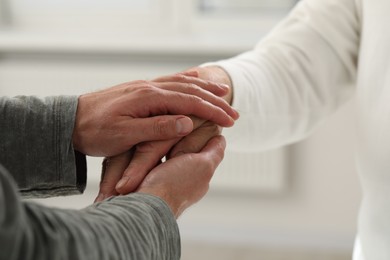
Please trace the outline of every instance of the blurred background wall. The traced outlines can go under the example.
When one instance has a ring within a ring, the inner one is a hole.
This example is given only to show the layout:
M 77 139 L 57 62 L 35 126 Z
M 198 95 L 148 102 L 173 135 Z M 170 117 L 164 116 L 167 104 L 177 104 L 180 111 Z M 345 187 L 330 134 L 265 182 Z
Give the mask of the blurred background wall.
M 294 0 L 101 0 L 0 0 L 0 95 L 74 95 L 96 90 L 130 80 L 149 79 L 165 74 L 174 73 L 205 62 L 231 57 L 254 46 L 295 4 Z M 350 259 L 356 227 L 356 220 L 361 194 L 354 166 L 354 105 L 353 100 L 326 121 L 307 139 L 299 143 L 270 152 L 258 154 L 240 154 L 229 151 L 223 164 L 217 172 L 207 196 L 194 207 L 185 212 L 179 220 L 182 235 L 183 259 L 290 259 L 322 259 L 333 260 Z M 91 203 L 96 195 L 99 181 L 101 158 L 88 158 L 89 173 L 87 190 L 83 196 L 56 198 L 38 201 L 47 205 L 71 208 L 81 208 Z

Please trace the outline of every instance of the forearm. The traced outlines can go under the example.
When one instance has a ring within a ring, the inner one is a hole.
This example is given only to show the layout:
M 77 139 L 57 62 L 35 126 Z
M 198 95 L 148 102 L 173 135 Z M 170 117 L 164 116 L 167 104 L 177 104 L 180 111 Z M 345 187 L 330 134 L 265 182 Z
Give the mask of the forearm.
M 1 217 L 0 242 L 2 246 L 0 253 L 0 259 L 27 259 L 91 259 L 95 260 L 104 259 L 126 259 L 147 260 L 152 259 L 165 260 L 180 259 L 180 239 L 177 224 L 168 206 L 160 199 L 149 195 L 139 194 L 117 197 L 104 202 L 95 204 L 81 211 L 70 210 L 52 209 L 31 203 L 21 203 L 14 189 L 7 178 L 2 173 L 1 180 Z
M 77 105 L 77 97 L 51 97 L 43 99 L 35 97 L 25 97 L 21 96 L 12 98 L 0 97 L 0 161 L 7 169 L 11 171 L 23 195 L 45 196 L 60 195 L 72 193 L 81 193 L 85 187 L 86 172 L 85 165 L 85 156 L 80 154 L 76 155 L 72 145 L 72 135 Z

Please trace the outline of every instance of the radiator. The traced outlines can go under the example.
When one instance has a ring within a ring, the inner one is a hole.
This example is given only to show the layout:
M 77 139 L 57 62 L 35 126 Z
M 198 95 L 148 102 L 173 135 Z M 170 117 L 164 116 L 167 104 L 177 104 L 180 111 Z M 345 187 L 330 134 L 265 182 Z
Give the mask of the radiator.
M 251 153 L 227 151 L 224 159 L 218 168 L 211 182 L 210 188 L 214 190 L 224 190 L 248 192 L 257 192 L 276 193 L 281 192 L 286 188 L 287 182 L 287 168 L 286 147 L 274 150 L 265 152 Z

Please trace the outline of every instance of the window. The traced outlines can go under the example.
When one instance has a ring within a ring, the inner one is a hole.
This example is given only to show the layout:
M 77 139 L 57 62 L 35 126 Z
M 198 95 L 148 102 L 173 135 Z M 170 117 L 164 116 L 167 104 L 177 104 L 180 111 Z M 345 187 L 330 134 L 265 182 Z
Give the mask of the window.
M 294 4 L 295 0 L 239 0 L 241 1 L 233 0 L 199 0 L 198 4 L 198 8 L 203 12 L 214 13 L 226 13 L 238 15 L 242 14 L 241 15 L 272 11 L 277 11 L 289 9 Z

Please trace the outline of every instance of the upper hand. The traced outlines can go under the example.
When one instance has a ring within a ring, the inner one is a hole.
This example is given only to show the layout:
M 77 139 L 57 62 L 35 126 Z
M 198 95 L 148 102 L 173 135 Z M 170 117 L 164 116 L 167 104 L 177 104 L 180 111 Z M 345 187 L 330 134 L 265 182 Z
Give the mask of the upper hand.
M 232 126 L 238 115 L 236 111 L 230 107 L 228 103 L 215 95 L 222 96 L 227 93 L 227 88 L 222 85 L 202 80 L 191 76 L 181 75 L 174 75 L 157 79 L 153 81 L 135 81 L 123 84 L 104 90 L 80 96 L 79 100 L 73 137 L 73 142 L 75 149 L 85 154 L 96 156 L 113 156 L 129 150 L 134 145 L 146 141 L 163 140 L 181 137 L 191 132 L 193 128 L 191 120 L 183 115 L 193 115 L 216 123 L 222 126 Z

